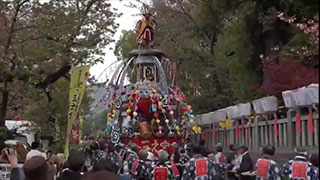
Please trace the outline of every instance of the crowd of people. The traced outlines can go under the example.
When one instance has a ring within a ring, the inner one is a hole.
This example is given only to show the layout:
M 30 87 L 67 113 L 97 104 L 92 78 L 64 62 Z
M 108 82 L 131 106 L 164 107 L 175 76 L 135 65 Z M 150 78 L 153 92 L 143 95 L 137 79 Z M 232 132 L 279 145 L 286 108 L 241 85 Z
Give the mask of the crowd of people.
M 63 154 L 48 154 L 37 149 L 38 144 L 33 144 L 32 149 L 26 156 L 26 160 L 21 168 L 18 167 L 18 159 L 17 154 L 13 149 L 7 148 L 2 148 L 0 159 L 7 160 L 11 167 L 11 180 L 114 180 L 118 179 L 123 180 L 194 180 L 220 180 L 225 179 L 236 180 L 249 180 L 253 179 L 264 180 L 279 180 L 285 177 L 290 180 L 297 180 L 304 179 L 312 180 L 319 179 L 318 171 L 319 159 L 317 154 L 308 154 L 304 148 L 295 148 L 296 157 L 280 166 L 273 157 L 276 151 L 274 147 L 270 146 L 261 147 L 260 152 L 261 157 L 255 162 L 251 159 L 247 145 L 230 145 L 229 148 L 233 153 L 224 153 L 223 145 L 217 144 L 214 150 L 207 149 L 202 140 L 199 144 L 172 144 L 173 152 L 171 153 L 164 149 L 157 151 L 156 157 L 150 148 L 142 149 L 136 144 L 130 143 L 127 145 L 122 144 L 114 145 L 105 140 L 99 140 L 92 144 L 90 147 L 71 151 L 66 161 Z

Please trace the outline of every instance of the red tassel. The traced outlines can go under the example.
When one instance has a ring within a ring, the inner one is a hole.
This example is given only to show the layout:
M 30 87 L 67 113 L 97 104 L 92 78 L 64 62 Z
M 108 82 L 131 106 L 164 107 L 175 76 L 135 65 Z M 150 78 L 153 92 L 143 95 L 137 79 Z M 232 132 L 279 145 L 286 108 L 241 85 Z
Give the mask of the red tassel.
M 274 126 L 274 132 L 277 137 L 279 133 L 278 132 L 278 119 L 276 116 L 274 123 L 275 121 Z
M 301 117 L 298 111 L 296 114 L 296 129 L 298 133 L 301 133 Z
M 215 130 L 215 135 L 217 142 L 219 139 L 219 132 L 217 127 Z
M 308 115 L 308 129 L 310 134 L 312 134 L 314 131 L 313 120 L 313 116 L 311 111 Z
M 238 139 L 239 135 L 239 126 L 238 124 L 235 128 L 235 138 Z

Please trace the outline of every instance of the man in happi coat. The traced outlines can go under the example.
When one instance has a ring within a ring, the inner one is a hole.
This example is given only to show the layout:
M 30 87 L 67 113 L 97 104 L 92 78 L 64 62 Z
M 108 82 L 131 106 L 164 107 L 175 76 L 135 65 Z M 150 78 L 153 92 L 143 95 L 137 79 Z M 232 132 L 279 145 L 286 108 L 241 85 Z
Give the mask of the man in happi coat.
M 110 143 L 108 146 L 108 155 L 107 153 L 106 158 L 110 160 L 113 164 L 113 166 L 116 172 L 118 172 L 120 167 L 120 161 L 118 156 L 115 152 L 115 150 L 114 145 Z
M 176 164 L 173 162 L 169 163 L 171 162 L 168 161 L 169 155 L 166 151 L 162 150 L 161 149 L 158 153 L 158 162 L 155 162 L 152 167 L 152 179 L 155 180 L 176 180 L 180 178 L 180 174 Z
M 211 162 L 205 157 L 201 154 L 201 147 L 198 145 L 192 145 L 191 148 L 193 155 L 191 159 L 190 159 L 188 163 L 186 163 L 183 174 L 182 175 L 182 180 L 209 180 L 213 179 L 213 173 L 212 169 L 213 167 Z
M 315 180 L 316 178 L 316 167 L 309 162 L 307 160 L 307 156 L 308 154 L 305 149 L 301 148 L 296 148 L 295 151 L 296 155 L 294 159 L 292 160 L 290 160 L 283 165 L 281 172 L 281 176 L 288 176 L 289 180 Z
M 262 148 L 261 153 L 261 158 L 258 159 L 256 165 L 256 170 L 255 174 L 256 176 L 256 180 L 281 180 L 278 164 L 273 160 L 272 159 L 272 158 L 275 154 L 275 148 L 271 146 L 266 146 Z
M 139 159 L 137 154 L 139 149 L 139 146 L 133 143 L 132 143 L 126 152 L 124 158 L 125 156 L 124 162 L 125 160 L 125 165 L 126 163 L 128 167 L 123 167 L 129 170 L 131 170 L 135 161 Z
M 146 162 L 148 155 L 148 151 L 144 149 L 140 151 L 139 155 L 139 159 L 137 160 L 133 163 L 133 167 L 130 169 L 130 173 L 133 179 L 136 180 L 151 180 L 152 178 L 151 172 L 151 168 L 146 164 Z

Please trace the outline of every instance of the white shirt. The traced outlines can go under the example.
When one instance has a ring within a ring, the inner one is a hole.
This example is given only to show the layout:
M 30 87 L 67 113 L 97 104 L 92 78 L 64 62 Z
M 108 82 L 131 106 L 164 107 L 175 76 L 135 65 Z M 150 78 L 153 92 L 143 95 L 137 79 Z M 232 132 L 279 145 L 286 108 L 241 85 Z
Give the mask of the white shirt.
M 234 171 L 240 168 L 240 166 L 242 159 L 242 155 L 236 155 L 236 156 L 233 169 L 232 170 Z

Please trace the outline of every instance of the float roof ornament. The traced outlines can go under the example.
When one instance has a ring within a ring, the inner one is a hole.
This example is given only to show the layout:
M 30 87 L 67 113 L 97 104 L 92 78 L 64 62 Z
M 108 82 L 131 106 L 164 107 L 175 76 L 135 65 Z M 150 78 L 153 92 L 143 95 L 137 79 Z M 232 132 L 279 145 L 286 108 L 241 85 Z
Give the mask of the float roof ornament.
M 154 35 L 156 30 L 157 24 L 151 12 L 150 12 L 147 7 L 146 10 L 142 13 L 143 15 L 142 19 L 137 22 L 136 26 L 137 38 L 137 42 L 139 46 L 139 49 L 151 49 L 153 48 L 154 40 Z

